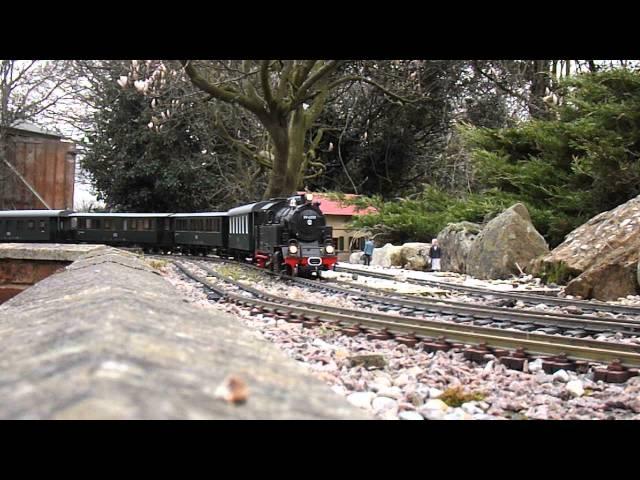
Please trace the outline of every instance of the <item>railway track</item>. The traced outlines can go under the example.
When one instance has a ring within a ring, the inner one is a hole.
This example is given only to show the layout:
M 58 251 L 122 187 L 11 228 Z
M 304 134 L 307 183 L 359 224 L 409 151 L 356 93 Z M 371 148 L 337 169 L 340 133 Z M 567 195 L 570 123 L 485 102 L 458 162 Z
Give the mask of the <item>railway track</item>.
M 244 263 L 212 258 L 184 256 L 178 258 L 186 258 L 200 262 L 230 262 L 261 273 L 275 276 L 292 283 L 302 285 L 313 290 L 356 298 L 355 302 L 360 302 L 364 305 L 376 303 L 382 311 L 395 311 L 407 316 L 437 315 L 458 323 L 499 328 L 510 328 L 518 330 L 543 333 L 551 335 L 560 334 L 567 336 L 584 337 L 588 335 L 600 335 L 604 337 L 612 337 L 616 334 L 628 335 L 640 336 L 640 319 L 603 319 L 595 316 L 537 312 L 517 310 L 511 308 L 470 305 L 466 303 L 443 299 L 429 300 L 400 294 L 373 292 L 371 288 L 358 287 L 358 289 L 346 288 L 310 280 L 279 274 Z M 214 276 L 218 273 L 205 266 L 200 267 Z
M 175 266 L 188 277 L 214 292 L 215 296 L 252 309 L 252 313 L 263 313 L 277 316 L 289 321 L 302 322 L 308 326 L 327 322 L 341 329 L 344 333 L 353 335 L 364 333 L 372 338 L 383 339 L 394 339 L 399 342 L 415 346 L 419 344 L 426 350 L 446 350 L 452 348 L 462 348 L 468 358 L 481 361 L 488 353 L 498 357 L 509 366 L 521 367 L 527 358 L 544 356 L 544 370 L 571 369 L 585 369 L 592 362 L 604 363 L 611 362 L 608 369 L 596 369 L 596 374 L 610 381 L 624 381 L 630 376 L 637 374 L 640 366 L 640 346 L 580 338 L 549 335 L 427 319 L 395 314 L 353 310 L 278 296 L 243 284 L 206 267 L 200 258 L 195 267 L 225 283 L 241 290 L 244 294 L 234 293 L 217 285 L 208 278 L 179 261 L 174 261 Z
M 407 278 L 401 281 L 413 284 L 463 292 L 477 296 L 509 299 L 530 304 L 538 304 L 542 303 L 550 305 L 579 307 L 583 312 L 591 313 L 599 311 L 637 316 L 640 316 L 640 307 L 635 307 L 619 305 L 613 305 L 597 301 L 575 300 L 547 295 L 529 294 L 488 290 L 484 288 L 460 285 L 433 280 L 411 278 Z M 397 281 L 397 275 L 392 273 L 378 272 L 340 266 L 336 266 L 335 271 Z

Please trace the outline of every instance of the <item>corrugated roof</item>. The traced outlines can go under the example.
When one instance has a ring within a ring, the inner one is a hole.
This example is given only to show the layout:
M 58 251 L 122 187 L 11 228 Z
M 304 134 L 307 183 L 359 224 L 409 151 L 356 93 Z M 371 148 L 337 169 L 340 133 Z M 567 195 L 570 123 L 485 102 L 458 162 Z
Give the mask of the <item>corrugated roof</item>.
M 378 212 L 373 206 L 362 210 L 357 210 L 355 206 L 349 205 L 345 205 L 339 201 L 333 200 L 320 193 L 313 193 L 313 202 L 320 201 L 320 209 L 324 215 L 344 215 L 346 216 L 361 215 Z M 349 194 L 345 194 L 345 197 L 349 199 L 358 198 L 360 195 Z M 306 192 L 299 192 L 299 194 L 303 194 Z
M 59 138 L 63 138 L 65 136 L 49 131 L 45 130 L 37 125 L 29 122 L 18 122 L 11 127 L 12 130 L 26 132 L 43 136 Z

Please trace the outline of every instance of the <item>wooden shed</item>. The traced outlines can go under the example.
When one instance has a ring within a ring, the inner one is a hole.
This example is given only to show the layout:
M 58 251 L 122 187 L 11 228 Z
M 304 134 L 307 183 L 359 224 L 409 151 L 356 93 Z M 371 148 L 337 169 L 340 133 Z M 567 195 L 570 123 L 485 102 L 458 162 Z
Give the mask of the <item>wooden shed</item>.
M 0 209 L 56 209 L 60 210 L 73 208 L 75 173 L 75 144 L 65 141 L 62 136 L 46 131 L 32 124 L 22 123 L 13 128 L 8 129 L 7 158 L 12 168 L 4 164 L 0 166 Z

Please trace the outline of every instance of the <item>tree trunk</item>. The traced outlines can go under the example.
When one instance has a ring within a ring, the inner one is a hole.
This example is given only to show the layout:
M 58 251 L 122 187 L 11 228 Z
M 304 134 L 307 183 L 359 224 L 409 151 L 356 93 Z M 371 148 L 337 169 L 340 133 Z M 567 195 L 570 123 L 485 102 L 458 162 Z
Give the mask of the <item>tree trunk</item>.
M 300 186 L 304 173 L 305 144 L 306 126 L 303 111 L 299 110 L 294 112 L 285 126 L 281 122 L 269 124 L 267 128 L 270 134 L 274 151 L 273 166 L 268 185 L 263 198 L 265 199 L 290 196 L 295 193 Z
M 529 108 L 529 112 L 532 118 L 539 119 L 545 119 L 549 118 L 549 111 L 542 99 L 546 94 L 546 90 L 550 85 L 550 70 L 551 62 L 548 60 L 535 60 L 530 63 L 531 70 L 529 75 L 530 81 Z

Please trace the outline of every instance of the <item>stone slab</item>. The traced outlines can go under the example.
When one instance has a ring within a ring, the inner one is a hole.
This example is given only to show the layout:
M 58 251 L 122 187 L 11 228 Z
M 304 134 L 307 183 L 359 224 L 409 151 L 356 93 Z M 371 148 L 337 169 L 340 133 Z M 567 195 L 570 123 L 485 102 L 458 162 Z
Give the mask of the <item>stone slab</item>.
M 63 261 L 67 261 L 71 262 L 90 252 L 96 252 L 109 247 L 102 245 L 76 244 L 36 243 L 0 243 L 0 259 L 4 258 L 9 259 L 38 260 Z
M 0 306 L 0 418 L 12 419 L 363 419 L 372 417 L 348 403 L 300 365 L 232 316 L 203 309 L 185 302 L 170 284 L 135 256 L 107 248 L 100 253 L 95 251 L 58 273 L 47 278 Z M 215 396 L 216 389 L 231 374 L 245 381 L 250 391 L 246 403 L 235 405 Z

